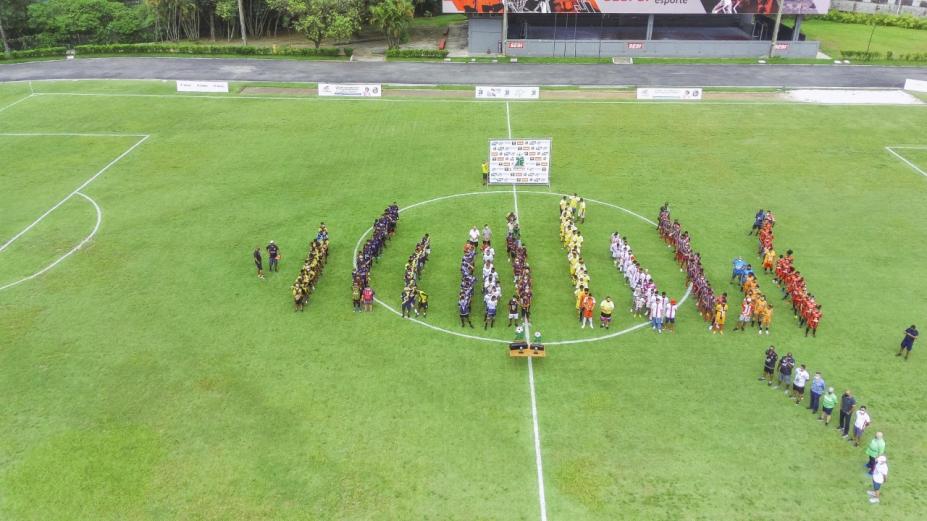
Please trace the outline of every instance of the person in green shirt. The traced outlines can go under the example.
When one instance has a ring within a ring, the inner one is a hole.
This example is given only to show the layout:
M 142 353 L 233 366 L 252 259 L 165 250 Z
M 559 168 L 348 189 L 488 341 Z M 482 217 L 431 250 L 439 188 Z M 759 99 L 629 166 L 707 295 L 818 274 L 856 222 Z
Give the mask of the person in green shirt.
M 829 387 L 826 394 L 821 399 L 822 412 L 818 421 L 825 421 L 825 426 L 829 424 L 833 410 L 837 403 L 838 399 L 834 391 L 833 387 Z
M 484 186 L 488 184 L 489 170 L 489 164 L 485 159 L 482 163 L 481 167 L 482 179 L 482 183 Z
M 885 452 L 885 442 L 882 432 L 877 432 L 874 437 L 870 442 L 865 452 L 868 457 L 868 461 L 866 465 L 869 474 L 871 475 L 875 466 L 876 458 L 884 454 Z

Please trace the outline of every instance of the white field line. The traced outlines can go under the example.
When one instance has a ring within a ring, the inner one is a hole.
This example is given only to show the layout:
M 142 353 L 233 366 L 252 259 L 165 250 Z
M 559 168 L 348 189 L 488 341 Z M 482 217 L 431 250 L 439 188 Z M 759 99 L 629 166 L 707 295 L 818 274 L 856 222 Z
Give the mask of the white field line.
M 185 98 L 235 100 L 278 100 L 324 102 L 355 102 L 428 103 L 501 103 L 494 100 L 423 98 L 419 99 L 399 98 L 381 98 L 316 97 L 229 95 L 224 96 L 210 95 L 112 93 L 36 92 L 34 96 L 68 96 L 113 97 L 172 98 Z M 577 100 L 547 100 L 517 101 L 513 103 L 568 104 L 623 105 L 629 104 L 650 105 L 683 105 L 694 106 L 717 105 L 751 105 L 755 106 L 774 105 L 788 106 L 799 103 L 805 105 L 848 106 L 858 107 L 875 106 L 893 106 L 885 103 L 825 103 L 782 101 L 767 102 L 759 101 L 679 101 L 661 100 L 657 101 L 639 100 Z M 906 107 L 927 109 L 927 103 L 918 105 L 903 105 Z
M 30 93 L 30 94 L 11 103 L 5 106 L 1 107 L 0 108 L 0 112 L 2 112 L 36 95 L 34 93 Z
M 545 495 L 543 467 L 537 407 L 535 379 L 533 368 L 533 359 L 528 357 L 528 373 L 533 432 L 539 500 L 540 517 L 541 521 L 547 521 L 546 495 Z M 517 185 L 513 182 L 512 191 L 515 217 L 517 222 L 521 225 L 519 214 Z M 505 102 L 508 139 L 513 139 L 509 101 Z M 523 323 L 526 340 L 530 346 L 532 339 L 529 320 L 525 320 Z
M 129 154 L 150 137 L 149 135 L 145 135 L 134 144 L 84 182 L 69 194 L 17 234 L 0 246 L 0 253 L 8 247 L 15 241 L 34 227 L 55 210 L 95 180 L 101 175 L 118 162 Z M 33 136 L 54 136 L 59 134 L 30 134 Z M 0 136 L 5 135 L 24 135 L 22 134 L 0 134 Z
M 81 192 L 77 192 L 77 194 L 87 200 L 95 209 L 97 217 L 96 223 L 91 233 L 72 249 L 44 268 L 22 279 L 0 286 L 0 291 L 8 289 L 38 277 L 47 272 L 56 266 L 61 262 L 79 250 L 93 238 L 99 229 L 102 221 L 102 211 L 98 204 L 91 198 Z
M 923 146 L 886 146 L 885 149 L 894 156 L 902 161 L 917 172 L 923 176 L 927 177 L 927 172 L 917 166 L 897 152 L 893 149 L 927 149 L 927 145 Z

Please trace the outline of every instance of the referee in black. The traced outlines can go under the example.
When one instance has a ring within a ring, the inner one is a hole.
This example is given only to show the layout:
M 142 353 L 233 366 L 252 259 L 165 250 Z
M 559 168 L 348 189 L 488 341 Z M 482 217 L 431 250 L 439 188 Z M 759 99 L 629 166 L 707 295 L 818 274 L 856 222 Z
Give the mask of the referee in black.
M 259 247 L 255 247 L 253 254 L 253 259 L 257 270 L 258 278 L 264 279 L 262 259 L 261 251 Z

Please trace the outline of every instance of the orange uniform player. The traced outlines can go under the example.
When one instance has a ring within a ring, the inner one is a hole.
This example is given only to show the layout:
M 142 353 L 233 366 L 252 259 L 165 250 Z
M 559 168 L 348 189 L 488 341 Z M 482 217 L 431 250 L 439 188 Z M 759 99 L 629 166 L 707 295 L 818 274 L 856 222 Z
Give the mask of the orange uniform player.
M 776 256 L 776 252 L 774 248 L 770 247 L 765 251 L 763 258 L 763 262 L 762 264 L 764 272 L 769 273 L 773 272 Z
M 809 332 L 811 332 L 813 337 L 816 337 L 816 330 L 822 317 L 821 306 L 819 305 L 811 310 L 808 320 L 805 332 L 805 336 L 807 337 Z

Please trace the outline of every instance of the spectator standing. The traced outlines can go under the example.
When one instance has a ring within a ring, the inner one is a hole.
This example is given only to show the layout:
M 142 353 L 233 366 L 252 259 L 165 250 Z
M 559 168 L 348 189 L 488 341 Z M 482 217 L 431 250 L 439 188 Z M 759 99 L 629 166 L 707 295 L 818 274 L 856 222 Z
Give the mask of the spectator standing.
M 880 501 L 880 489 L 887 479 L 888 471 L 887 459 L 885 455 L 877 456 L 872 476 L 873 490 L 868 494 L 870 495 L 869 502 L 873 504 L 878 504 Z
M 841 397 L 840 406 L 840 412 L 838 430 L 842 430 L 842 436 L 845 440 L 849 438 L 850 421 L 856 405 L 856 401 L 852 394 L 851 390 L 847 389 Z
M 765 358 L 763 372 L 759 380 L 761 381 L 765 380 L 770 387 L 772 384 L 773 378 L 777 361 L 778 361 L 778 355 L 775 350 L 774 346 L 771 345 L 765 352 Z
M 812 380 L 810 392 L 811 392 L 810 399 L 811 400 L 809 408 L 813 414 L 817 414 L 820 403 L 821 396 L 823 395 L 826 385 L 821 373 L 818 370 L 815 374 Z
M 905 332 L 905 336 L 901 343 L 900 351 L 895 356 L 902 356 L 904 353 L 904 359 L 907 360 L 915 342 L 919 334 L 915 325 L 911 325 Z
M 793 383 L 793 389 L 795 397 L 795 402 L 798 406 L 803 399 L 806 382 L 810 379 L 810 375 L 806 369 L 805 364 L 801 364 L 795 372 Z
M 828 425 L 832 415 L 833 409 L 836 407 L 838 400 L 833 387 L 829 387 L 827 393 L 822 398 L 822 412 L 819 418 L 819 421 L 824 421 L 825 426 Z
M 784 387 L 786 395 L 790 394 L 790 388 L 792 381 L 791 375 L 795 362 L 791 353 L 789 352 L 786 356 L 782 357 L 779 362 L 779 382 L 776 387 L 778 390 L 780 386 Z
M 868 461 L 866 465 L 869 474 L 872 475 L 876 464 L 876 458 L 883 455 L 885 452 L 885 444 L 883 432 L 876 432 L 875 437 L 870 442 L 865 452 L 868 457 Z
M 871 422 L 871 419 L 868 413 L 866 406 L 861 406 L 857 412 L 854 424 L 854 446 L 858 447 L 865 430 Z

